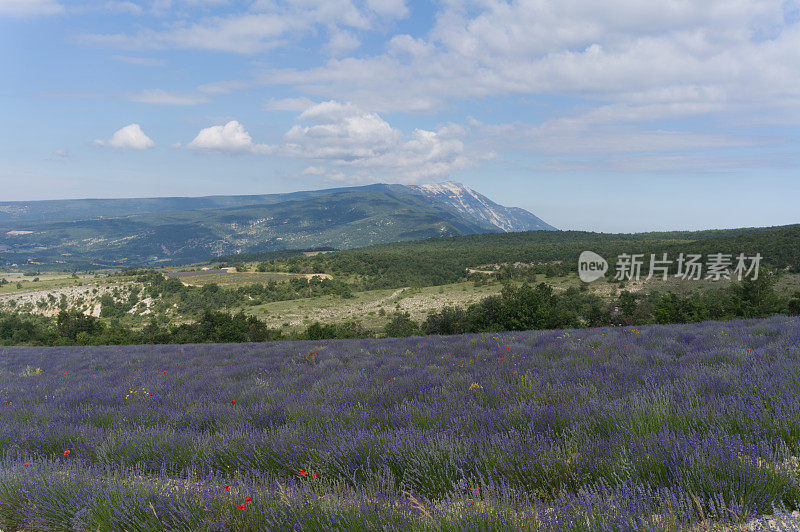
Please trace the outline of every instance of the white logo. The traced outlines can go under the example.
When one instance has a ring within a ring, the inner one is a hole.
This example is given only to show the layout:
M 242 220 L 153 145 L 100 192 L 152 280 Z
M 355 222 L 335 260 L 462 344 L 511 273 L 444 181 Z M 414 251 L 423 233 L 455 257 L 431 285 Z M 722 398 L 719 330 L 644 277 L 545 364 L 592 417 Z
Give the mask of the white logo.
M 588 283 L 594 281 L 603 277 L 608 269 L 608 263 L 603 257 L 591 251 L 583 251 L 579 257 L 578 266 L 579 277 L 583 281 Z

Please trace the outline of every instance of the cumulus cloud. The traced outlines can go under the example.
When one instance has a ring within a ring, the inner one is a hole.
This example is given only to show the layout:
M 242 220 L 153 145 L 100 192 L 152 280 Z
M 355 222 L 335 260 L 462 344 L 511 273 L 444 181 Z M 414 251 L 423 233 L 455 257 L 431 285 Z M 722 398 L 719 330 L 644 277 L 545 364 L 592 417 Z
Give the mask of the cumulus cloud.
M 199 152 L 269 154 L 302 161 L 307 164 L 301 175 L 322 177 L 331 181 L 362 183 L 385 181 L 398 182 L 416 182 L 449 177 L 455 170 L 473 166 L 492 154 L 478 149 L 467 149 L 464 141 L 469 132 L 462 127 L 450 124 L 431 130 L 416 129 L 407 135 L 392 126 L 376 113 L 365 110 L 351 103 L 327 101 L 312 105 L 297 116 L 297 123 L 284 134 L 281 142 L 274 145 L 256 144 L 240 122 L 232 120 L 225 124 L 202 129 L 185 147 Z
M 360 158 L 368 158 L 377 156 L 396 146 L 401 137 L 401 133 L 394 129 L 377 114 L 363 111 L 354 105 L 328 101 L 313 106 L 299 115 L 298 120 L 307 125 L 294 125 L 285 135 L 283 152 L 290 155 L 315 159 L 354 160 Z
M 328 49 L 331 55 L 336 56 L 341 56 L 358 48 L 362 42 L 351 32 L 337 29 L 332 31 L 330 40 L 328 44 Z
M 244 128 L 242 124 L 234 119 L 225 124 L 202 129 L 197 135 L 186 147 L 199 152 L 236 153 L 267 153 L 273 150 L 270 146 L 260 144 L 254 144 L 250 135 Z
M 108 140 L 98 140 L 94 141 L 95 145 L 100 146 L 129 149 L 143 150 L 154 147 L 155 143 L 146 135 L 138 124 L 134 123 L 117 130 Z
M 210 101 L 207 97 L 201 95 L 170 92 L 158 89 L 152 90 L 143 90 L 137 93 L 128 94 L 127 98 L 132 101 L 142 103 L 161 105 L 190 106 Z
M 757 149 L 771 143 L 777 150 L 785 139 L 753 137 L 753 128 L 768 125 L 796 125 L 800 116 L 800 54 L 795 53 L 800 37 L 798 0 L 710 0 L 702 2 L 629 0 L 607 3 L 579 0 L 526 2 L 497 0 L 444 1 L 429 32 L 424 35 L 394 35 L 381 53 L 331 59 L 313 68 L 264 68 L 259 79 L 265 85 L 287 85 L 313 99 L 351 101 L 380 113 L 397 111 L 436 113 L 458 101 L 480 101 L 487 98 L 525 98 L 508 104 L 522 106 L 547 96 L 545 114 L 551 117 L 534 124 L 474 125 L 478 145 L 488 152 L 516 147 L 540 160 L 555 159 L 549 168 L 578 168 L 582 163 L 597 168 L 634 168 L 652 160 L 653 168 L 722 167 L 737 160 L 723 151 L 739 148 Z M 564 97 L 550 106 L 552 94 Z M 577 106 L 570 110 L 567 97 Z M 702 131 L 695 121 L 703 120 Z
M 264 72 L 263 82 L 300 86 L 307 95 L 353 101 L 377 110 L 434 111 L 456 99 L 511 95 L 559 94 L 614 103 L 664 90 L 680 93 L 688 87 L 703 89 L 697 94 L 686 94 L 690 101 L 724 102 L 715 109 L 741 105 L 758 105 L 766 99 L 792 98 L 796 107 L 800 101 L 800 55 L 795 52 L 800 33 L 797 17 L 787 16 L 786 3 L 780 0 L 708 0 L 703 2 L 631 0 L 608 3 L 579 0 L 529 2 L 483 1 L 445 2 L 430 33 L 422 37 L 396 35 L 387 43 L 386 52 L 377 55 L 336 59 L 314 69 L 271 69 Z M 698 105 L 693 112 L 703 114 L 711 111 Z M 686 108 L 673 108 L 684 114 Z
M 298 116 L 299 124 L 292 127 L 284 136 L 284 141 L 278 151 L 281 155 L 311 161 L 315 163 L 304 171 L 304 175 L 324 175 L 334 181 L 369 182 L 388 180 L 395 182 L 416 182 L 447 177 L 455 170 L 472 166 L 489 155 L 466 151 L 463 139 L 468 132 L 457 126 L 449 125 L 440 127 L 434 131 L 418 129 L 407 135 L 394 128 L 376 113 L 366 111 L 350 103 L 327 101 L 310 107 Z
M 23 17 L 58 14 L 64 12 L 63 6 L 54 0 L 0 0 L 0 16 L 7 15 L 17 17 Z

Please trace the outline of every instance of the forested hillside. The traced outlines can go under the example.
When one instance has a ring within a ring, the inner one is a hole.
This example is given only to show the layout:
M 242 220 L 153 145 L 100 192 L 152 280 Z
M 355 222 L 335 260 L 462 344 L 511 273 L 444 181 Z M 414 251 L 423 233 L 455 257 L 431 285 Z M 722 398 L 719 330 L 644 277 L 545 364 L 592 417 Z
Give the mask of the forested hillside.
M 744 253 L 748 255 L 761 254 L 764 264 L 779 270 L 800 271 L 800 225 L 769 228 L 626 234 L 612 234 L 572 231 L 541 231 L 476 235 L 377 245 L 359 249 L 306 257 L 294 257 L 269 261 L 269 267 L 301 272 L 324 272 L 342 276 L 359 276 L 370 288 L 387 288 L 403 286 L 427 286 L 454 282 L 466 277 L 467 269 L 500 264 L 526 263 L 536 265 L 540 273 L 576 271 L 578 257 L 583 250 L 595 251 L 607 259 L 612 268 L 617 256 L 624 253 L 665 254 L 675 258 L 680 254 Z M 257 259 L 258 255 L 250 255 L 249 260 Z M 236 256 L 230 256 L 227 260 L 236 261 Z

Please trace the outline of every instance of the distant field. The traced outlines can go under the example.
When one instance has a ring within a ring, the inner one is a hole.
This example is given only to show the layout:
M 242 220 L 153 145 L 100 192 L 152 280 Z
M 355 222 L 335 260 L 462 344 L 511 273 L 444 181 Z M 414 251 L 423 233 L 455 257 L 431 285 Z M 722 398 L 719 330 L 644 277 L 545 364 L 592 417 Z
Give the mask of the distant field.
M 476 287 L 473 282 L 462 282 L 440 286 L 378 290 L 355 293 L 351 300 L 333 296 L 267 303 L 252 307 L 244 307 L 245 312 L 265 321 L 272 327 L 288 326 L 290 330 L 297 331 L 316 321 L 326 323 L 359 320 L 367 329 L 379 329 L 386 323 L 388 315 L 396 311 L 408 312 L 415 321 L 423 321 L 430 312 L 446 306 L 467 306 L 486 297 L 500 293 L 503 285 L 497 281 Z M 671 278 L 666 281 L 652 279 L 648 281 L 628 282 L 623 289 L 619 284 L 601 280 L 587 285 L 587 290 L 603 297 L 611 297 L 619 294 L 622 290 L 663 292 L 672 291 L 681 294 L 712 288 L 722 289 L 730 285 L 730 281 L 689 281 Z M 547 278 L 541 275 L 536 280 L 553 286 L 557 292 L 571 287 L 578 288 L 582 283 L 576 273 L 561 277 Z M 790 293 L 800 290 L 800 274 L 785 274 L 780 280 L 776 288 L 779 293 Z M 382 308 L 387 316 L 379 315 Z
M 408 312 L 415 321 L 424 321 L 428 314 L 445 306 L 467 306 L 488 296 L 498 294 L 502 288 L 501 283 L 490 279 L 488 283 L 477 286 L 471 281 L 430 287 L 375 290 L 354 293 L 354 298 L 344 299 L 338 296 L 328 296 L 272 302 L 256 306 L 233 307 L 232 311 L 242 310 L 263 320 L 271 327 L 296 332 L 303 330 L 314 321 L 326 323 L 358 321 L 367 329 L 381 330 L 394 311 Z M 10 284 L 0 286 L 0 308 L 7 308 L 11 300 L 17 301 L 17 309 L 26 304 L 28 311 L 48 315 L 57 315 L 58 306 L 39 307 L 36 303 L 51 296 L 59 300 L 64 294 L 71 304 L 80 300 L 94 315 L 100 311 L 99 298 L 117 287 L 138 285 L 124 278 L 85 276 L 74 279 L 67 275 L 41 275 L 39 281 L 33 283 L 32 278 L 6 274 Z M 711 288 L 722 289 L 729 285 L 729 281 L 688 281 L 671 278 L 665 282 L 658 279 L 627 283 L 622 288 L 619 283 L 600 280 L 585 286 L 588 291 L 604 298 L 616 297 L 622 290 L 637 292 L 661 292 L 672 291 L 683 295 Z M 212 282 L 228 288 L 233 288 L 254 283 L 281 282 L 310 275 L 273 272 L 231 272 L 209 271 L 169 272 L 186 284 L 201 286 Z M 575 273 L 560 277 L 537 276 L 536 282 L 545 282 L 558 291 L 579 287 L 583 284 Z M 777 283 L 776 291 L 781 294 L 791 294 L 800 290 L 800 274 L 784 274 Z M 177 324 L 183 318 L 173 317 Z M 17 288 L 16 282 L 21 282 L 22 289 Z
M 0 364 L 0 521 L 4 530 L 283 530 L 481 531 L 716 530 L 800 504 L 800 338 L 800 319 L 777 317 L 771 319 L 690 324 L 364 340 L 97 347 L 3 348 Z
M 498 283 L 475 288 L 471 282 L 446 285 L 441 287 L 411 288 L 403 288 L 395 290 L 377 290 L 354 293 L 355 298 L 348 299 L 332 296 L 286 301 L 274 302 L 246 308 L 245 312 L 266 321 L 270 327 L 280 327 L 286 324 L 293 330 L 302 329 L 310 323 L 317 321 L 323 322 L 360 321 L 365 327 L 375 329 L 383 327 L 388 319 L 388 315 L 396 311 L 409 312 L 415 320 L 423 319 L 429 311 L 447 305 L 465 305 L 479 300 L 487 296 L 499 293 L 502 286 Z M 381 316 L 380 309 L 384 310 L 385 315 Z
M 18 273 L 7 273 L 0 274 L 0 278 L 5 278 L 9 283 L 0 286 L 0 295 L 11 293 L 46 290 L 51 290 L 76 286 L 80 283 L 84 285 L 88 283 L 97 282 L 98 279 L 105 280 L 104 276 L 98 277 L 94 275 L 80 275 L 77 280 L 66 274 L 43 274 L 35 276 L 24 276 Z M 21 288 L 17 288 L 17 283 L 21 283 Z M 38 281 L 33 280 L 38 277 Z
M 168 271 L 164 273 L 168 276 L 180 279 L 184 284 L 199 285 L 214 283 L 223 286 L 238 286 L 256 283 L 266 283 L 270 281 L 283 282 L 287 281 L 293 278 L 309 278 L 315 276 L 323 278 L 331 278 L 331 276 L 326 274 L 298 274 L 278 272 L 230 272 L 223 270 L 209 270 L 205 271 Z

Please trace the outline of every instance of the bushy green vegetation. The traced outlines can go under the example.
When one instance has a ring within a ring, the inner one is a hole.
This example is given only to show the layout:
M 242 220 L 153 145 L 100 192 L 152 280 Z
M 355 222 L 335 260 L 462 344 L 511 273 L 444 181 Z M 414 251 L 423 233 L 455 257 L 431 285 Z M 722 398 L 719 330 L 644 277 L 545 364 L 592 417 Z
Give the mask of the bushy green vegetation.
M 138 344 L 229 342 L 260 342 L 282 339 L 281 332 L 270 329 L 260 320 L 242 313 L 233 314 L 224 312 L 204 311 L 195 321 L 178 325 L 160 324 L 154 319 L 141 329 L 136 329 L 123 325 L 117 320 L 106 322 L 94 317 L 72 310 L 61 312 L 54 318 L 18 313 L 0 313 L 0 345 L 115 345 Z
M 471 332 L 492 332 L 514 330 L 567 328 L 612 325 L 639 325 L 653 323 L 683 323 L 740 318 L 759 318 L 781 313 L 796 313 L 800 299 L 800 291 L 788 299 L 780 297 L 774 290 L 776 275 L 770 272 L 763 272 L 757 280 L 746 278 L 729 286 L 727 290 L 710 290 L 683 295 L 672 292 L 643 294 L 623 291 L 614 299 L 607 301 L 593 294 L 572 287 L 561 293 L 555 293 L 552 287 L 542 282 L 533 288 L 526 283 L 519 286 L 508 284 L 498 296 L 491 296 L 466 308 L 448 307 L 432 313 L 415 330 L 413 321 L 402 316 L 395 316 L 386 329 L 387 334 L 457 334 Z
M 574 272 L 579 252 L 590 248 L 610 260 L 612 272 L 614 258 L 620 253 L 696 253 L 707 256 L 713 252 L 762 254 L 762 268 L 782 274 L 800 265 L 800 225 L 774 228 L 616 235 L 579 232 L 539 232 L 479 235 L 373 246 L 357 250 L 310 255 L 274 254 L 247 257 L 252 261 L 242 262 L 233 257 L 228 261 L 241 272 L 225 274 L 239 279 L 223 286 L 207 279 L 203 285 L 186 284 L 155 270 L 131 270 L 106 277 L 103 282 L 70 294 L 44 292 L 80 286 L 85 278 L 16 282 L 17 291 L 25 284 L 26 290 L 5 300 L 7 330 L 0 338 L 5 344 L 114 343 L 209 341 L 215 338 L 277 338 L 278 328 L 289 327 L 282 336 L 296 338 L 356 338 L 383 333 L 389 336 L 652 323 L 685 323 L 704 320 L 765 316 L 778 313 L 800 314 L 800 292 L 796 282 L 784 282 L 778 294 L 773 283 L 777 276 L 764 274 L 758 282 L 698 284 L 689 293 L 673 283 L 632 287 L 609 279 L 589 287 L 578 283 Z M 269 333 L 205 335 L 186 328 L 207 318 L 207 311 L 231 315 L 243 311 L 254 316 Z M 76 331 L 58 330 L 55 318 L 25 316 L 29 311 L 52 315 L 62 310 L 96 315 L 99 308 L 99 328 L 89 328 L 90 319 Z M 366 291 L 408 288 L 402 297 L 418 299 L 401 308 L 400 300 L 386 294 L 359 299 L 355 308 L 339 314 L 343 301 Z M 423 299 L 414 295 L 416 288 L 460 283 L 459 296 Z M 271 304 L 302 300 L 304 310 L 284 319 L 279 316 L 291 307 Z M 472 290 L 465 281 L 473 281 L 476 297 L 462 297 L 462 290 Z M 303 275 L 324 273 L 334 277 L 306 279 Z M 36 296 L 23 297 L 36 289 Z M 480 287 L 494 285 L 488 292 Z
M 611 300 L 573 286 L 558 293 L 549 284 L 507 283 L 499 295 L 490 296 L 466 307 L 448 306 L 432 312 L 421 322 L 414 321 L 408 313 L 398 312 L 390 315 L 382 332 L 386 336 L 436 335 L 538 329 L 593 327 L 611 325 L 639 325 L 655 323 L 687 323 L 699 321 L 765 317 L 776 314 L 800 314 L 800 290 L 787 297 L 775 292 L 776 273 L 763 272 L 757 280 L 745 279 L 726 288 L 682 295 L 671 292 L 636 293 L 624 290 Z M 377 332 L 366 328 L 357 320 L 335 323 L 312 322 L 303 330 L 287 333 L 271 328 L 254 316 L 247 316 L 241 311 L 235 314 L 209 309 L 216 297 L 221 301 L 230 296 L 219 293 L 239 291 L 182 286 L 178 281 L 180 294 L 186 289 L 200 297 L 199 312 L 190 323 L 172 324 L 167 317 L 152 316 L 146 326 L 135 328 L 117 318 L 104 320 L 73 310 L 62 310 L 55 319 L 15 312 L 0 314 L 0 343 L 7 345 L 21 344 L 38 345 L 85 345 L 218 342 L 257 342 L 280 339 L 339 339 L 373 337 Z M 173 279 L 161 280 L 159 285 L 178 288 Z M 169 287 L 159 295 L 169 294 Z M 112 306 L 114 314 L 120 306 Z

